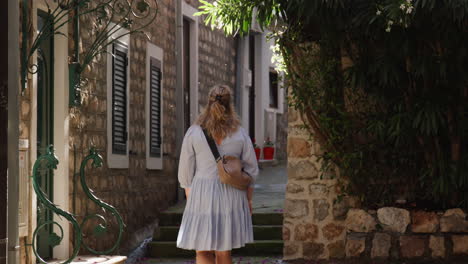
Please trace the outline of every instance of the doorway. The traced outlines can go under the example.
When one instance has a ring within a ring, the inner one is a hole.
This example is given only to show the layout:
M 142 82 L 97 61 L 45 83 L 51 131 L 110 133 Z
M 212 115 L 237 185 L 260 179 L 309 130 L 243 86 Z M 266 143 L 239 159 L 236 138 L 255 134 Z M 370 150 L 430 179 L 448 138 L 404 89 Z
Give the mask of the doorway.
M 54 86 L 53 82 L 54 78 L 54 43 L 53 34 L 47 41 L 43 41 L 38 49 L 37 56 L 37 148 L 37 157 L 46 153 L 47 147 L 53 143 L 53 116 L 54 112 L 53 105 L 54 100 L 53 96 Z M 37 246 L 38 254 L 44 259 L 48 259 L 52 258 L 52 246 L 48 243 L 49 236 L 52 232 L 53 225 L 47 225 L 38 231 Z M 53 172 L 51 169 L 41 168 L 38 172 L 38 178 L 41 188 L 47 196 L 50 201 L 54 201 L 53 192 Z M 46 31 L 52 31 L 51 19 L 47 13 L 38 10 L 37 23 L 38 30 L 46 29 Z M 37 226 L 49 221 L 53 220 L 52 212 L 44 208 L 38 201 L 37 214 Z

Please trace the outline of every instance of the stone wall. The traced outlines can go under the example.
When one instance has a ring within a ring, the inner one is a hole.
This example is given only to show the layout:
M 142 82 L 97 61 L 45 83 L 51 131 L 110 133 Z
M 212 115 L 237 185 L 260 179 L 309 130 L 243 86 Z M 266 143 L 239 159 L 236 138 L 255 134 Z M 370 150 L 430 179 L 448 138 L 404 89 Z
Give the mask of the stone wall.
M 297 111 L 289 107 L 288 114 L 288 144 L 287 148 L 288 158 L 288 179 L 284 212 L 283 236 L 284 242 L 284 259 L 321 259 L 338 258 L 344 256 L 346 235 L 344 223 L 346 212 L 343 205 L 349 202 L 337 203 L 337 182 L 333 173 L 321 174 L 320 169 L 320 164 L 314 154 L 320 152 L 320 147 L 310 139 L 310 134 L 302 128 L 303 123 Z
M 175 202 L 177 191 L 177 159 L 175 145 L 175 84 L 176 76 L 175 37 L 175 2 L 170 0 L 158 1 L 159 13 L 155 22 L 145 29 L 150 37 L 150 42 L 162 48 L 164 52 L 163 83 L 163 139 L 163 170 L 146 170 L 145 119 L 146 77 L 145 73 L 147 38 L 139 33 L 130 37 L 130 74 L 128 147 L 130 151 L 128 169 L 110 169 L 105 162 L 101 169 L 88 169 L 87 177 L 89 185 L 96 195 L 117 208 L 126 225 L 122 245 L 124 253 L 137 245 L 146 236 L 151 235 L 151 228 L 157 219 L 159 212 Z M 79 170 L 79 164 L 87 153 L 92 143 L 99 149 L 104 161 L 107 159 L 107 130 L 110 122 L 107 118 L 107 104 L 111 102 L 106 93 L 106 56 L 99 56 L 86 70 L 84 75 L 89 81 L 83 92 L 83 105 L 70 109 L 70 177 Z M 100 211 L 84 194 L 80 187 L 74 188 L 70 178 L 70 204 L 78 218 Z M 81 19 L 81 51 L 90 45 L 90 33 L 92 29 L 91 17 L 84 15 Z M 108 248 L 114 241 L 117 229 L 112 228 L 110 234 L 98 240 L 89 235 L 84 240 L 89 244 L 101 249 Z M 91 233 L 89 228 L 87 234 Z
M 434 212 L 414 210 L 409 211 L 401 208 L 385 207 L 377 210 L 367 211 L 360 209 L 349 209 L 345 223 L 347 232 L 346 237 L 345 254 L 346 258 L 354 258 L 378 260 L 395 260 L 399 259 L 424 260 L 436 259 L 444 262 L 458 260 L 468 261 L 468 223 L 465 212 L 460 209 L 451 209 L 444 212 Z
M 302 128 L 303 122 L 296 110 L 289 108 L 288 159 L 288 180 L 284 213 L 283 235 L 284 243 L 284 259 L 289 260 L 299 259 L 314 260 L 322 259 L 337 263 L 386 263 L 403 260 L 427 261 L 433 259 L 440 261 L 468 261 L 468 223 L 466 212 L 460 209 L 451 209 L 444 212 L 431 212 L 387 207 L 376 210 L 361 210 L 356 199 L 339 197 L 341 184 L 337 180 L 340 175 L 332 172 L 322 173 L 315 154 L 320 154 L 320 147 L 311 139 L 308 132 Z
M 226 37 L 221 30 L 212 30 L 210 26 L 204 24 L 203 17 L 199 17 L 199 72 L 199 96 L 200 110 L 208 104 L 207 95 L 209 91 L 214 85 L 221 84 L 227 85 L 234 91 L 236 84 L 236 40 L 232 37 Z M 200 5 L 199 0 L 185 0 L 185 2 L 196 8 Z

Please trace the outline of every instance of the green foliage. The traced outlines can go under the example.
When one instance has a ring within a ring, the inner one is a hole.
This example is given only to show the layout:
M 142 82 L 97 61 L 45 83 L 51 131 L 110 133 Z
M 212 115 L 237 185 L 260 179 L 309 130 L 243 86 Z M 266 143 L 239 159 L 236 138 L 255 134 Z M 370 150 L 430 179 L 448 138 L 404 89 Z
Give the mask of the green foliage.
M 345 193 L 358 196 L 366 206 L 381 206 L 394 204 L 395 200 L 402 199 L 425 206 L 421 201 L 430 201 L 430 206 L 444 207 L 461 206 L 468 207 L 468 76 L 468 0 L 443 1 L 431 0 L 359 0 L 353 1 L 331 0 L 262 1 L 234 0 L 223 0 L 205 10 L 209 23 L 215 22 L 224 28 L 226 33 L 248 32 L 254 8 L 263 16 L 256 18 L 263 27 L 268 26 L 274 19 L 270 16 L 279 15 L 288 30 L 279 35 L 278 42 L 286 63 L 292 98 L 291 105 L 303 113 L 312 136 L 319 141 L 325 151 L 320 157 L 325 172 L 336 165 L 350 183 L 344 189 Z M 218 3 L 231 3 L 235 13 Z

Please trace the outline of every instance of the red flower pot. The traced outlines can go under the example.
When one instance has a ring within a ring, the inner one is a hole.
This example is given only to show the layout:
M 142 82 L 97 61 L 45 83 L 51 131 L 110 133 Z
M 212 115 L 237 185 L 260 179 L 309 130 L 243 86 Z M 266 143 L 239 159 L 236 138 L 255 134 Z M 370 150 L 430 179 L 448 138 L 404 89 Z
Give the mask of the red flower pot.
M 274 155 L 274 147 L 264 147 L 263 150 L 264 159 L 267 160 L 272 160 Z
M 261 149 L 257 147 L 258 148 L 254 148 L 256 156 L 257 162 L 260 158 Z

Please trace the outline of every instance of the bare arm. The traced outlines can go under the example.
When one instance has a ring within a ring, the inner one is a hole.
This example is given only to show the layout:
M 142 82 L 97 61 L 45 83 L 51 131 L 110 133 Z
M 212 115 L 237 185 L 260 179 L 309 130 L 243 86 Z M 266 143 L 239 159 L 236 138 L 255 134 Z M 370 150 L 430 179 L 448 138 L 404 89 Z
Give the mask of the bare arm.
M 188 198 L 190 193 L 190 189 L 192 188 L 185 188 L 185 193 L 187 200 Z

